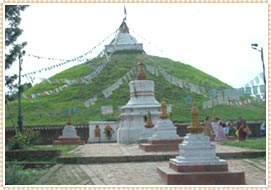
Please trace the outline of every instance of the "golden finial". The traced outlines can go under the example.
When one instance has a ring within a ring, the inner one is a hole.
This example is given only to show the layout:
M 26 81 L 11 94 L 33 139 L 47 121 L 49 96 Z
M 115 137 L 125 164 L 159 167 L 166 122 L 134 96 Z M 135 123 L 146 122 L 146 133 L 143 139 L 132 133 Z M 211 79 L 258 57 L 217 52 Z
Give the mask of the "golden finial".
M 145 126 L 147 128 L 152 128 L 154 126 L 152 122 L 151 115 L 150 111 L 148 111 L 147 116 L 147 120 Z
M 140 62 L 138 64 L 138 78 L 137 76 L 138 80 L 146 80 L 146 74 L 145 76 L 144 65 L 145 67 L 144 63 Z
M 167 112 L 167 105 L 165 101 L 165 99 L 164 97 L 161 103 L 162 111 L 160 115 L 160 118 L 163 119 L 168 119 L 169 116 Z
M 67 125 L 72 125 L 72 116 L 70 115 L 69 114 L 68 119 Z
M 202 133 L 203 129 L 203 128 L 204 127 L 200 126 L 199 117 L 199 111 L 196 105 L 196 101 L 194 101 L 193 104 L 191 113 L 192 117 L 192 119 L 191 126 L 187 127 L 187 128 L 190 132 L 191 133 L 197 134 L 198 133 Z
M 199 112 L 197 107 L 196 106 L 196 101 L 194 101 L 193 104 L 191 113 L 192 115 L 192 125 L 191 123 L 192 127 L 199 127 L 200 126 L 199 117 Z

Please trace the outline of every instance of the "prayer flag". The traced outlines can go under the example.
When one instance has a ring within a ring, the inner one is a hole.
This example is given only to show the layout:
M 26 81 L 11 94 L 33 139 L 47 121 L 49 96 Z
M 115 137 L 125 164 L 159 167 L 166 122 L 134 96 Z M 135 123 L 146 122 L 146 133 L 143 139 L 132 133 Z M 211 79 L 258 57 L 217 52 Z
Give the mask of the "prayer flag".
M 254 95 L 258 94 L 258 86 L 253 86 L 253 94 L 256 94 Z

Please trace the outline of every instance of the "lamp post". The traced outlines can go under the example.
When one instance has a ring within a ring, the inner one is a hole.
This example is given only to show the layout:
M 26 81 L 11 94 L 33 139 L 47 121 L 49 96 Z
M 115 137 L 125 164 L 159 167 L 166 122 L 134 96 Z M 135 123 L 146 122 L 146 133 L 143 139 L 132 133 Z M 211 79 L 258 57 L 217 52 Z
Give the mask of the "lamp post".
M 19 132 L 22 133 L 23 131 L 22 129 L 23 125 L 23 117 L 21 111 L 21 100 L 22 94 L 21 79 L 21 70 L 22 70 L 21 66 L 23 61 L 22 57 L 25 53 L 25 51 L 22 51 L 22 54 L 20 51 L 19 56 L 19 76 L 18 91 L 18 123 L 17 121 Z
M 258 44 L 251 44 L 251 47 L 256 50 L 260 52 L 261 53 L 261 57 L 263 70 L 263 78 L 265 87 L 266 89 L 266 83 L 265 70 L 264 59 L 263 54 L 263 50 L 262 46 L 261 49 L 258 49 Z M 266 98 L 266 93 L 265 91 L 264 98 Z

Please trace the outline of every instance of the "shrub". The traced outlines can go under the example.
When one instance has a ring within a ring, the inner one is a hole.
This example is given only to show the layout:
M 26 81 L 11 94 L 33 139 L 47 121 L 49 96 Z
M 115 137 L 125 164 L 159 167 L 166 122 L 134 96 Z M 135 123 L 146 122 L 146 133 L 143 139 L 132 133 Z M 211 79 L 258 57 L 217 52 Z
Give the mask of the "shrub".
M 40 169 L 22 169 L 24 168 L 16 163 L 10 163 L 6 162 L 5 167 L 5 184 L 8 185 L 31 185 L 35 183 L 39 178 L 47 172 L 48 172 L 48 169 L 44 168 Z
M 26 135 L 25 137 L 22 133 L 18 132 L 11 140 L 8 144 L 8 149 L 11 150 L 21 149 L 22 150 L 26 149 L 26 148 L 28 145 Z
M 26 132 L 24 133 L 27 140 L 28 147 L 29 146 L 31 146 L 40 144 L 40 140 L 39 135 L 40 137 L 40 132 L 38 131 L 26 130 L 28 131 L 24 131 Z
M 41 134 L 37 131 L 26 130 L 24 134 L 23 134 L 19 132 L 14 136 L 8 144 L 8 146 L 7 146 L 9 150 L 14 150 L 18 149 L 25 150 L 27 147 L 39 144 L 40 142 L 39 135 Z

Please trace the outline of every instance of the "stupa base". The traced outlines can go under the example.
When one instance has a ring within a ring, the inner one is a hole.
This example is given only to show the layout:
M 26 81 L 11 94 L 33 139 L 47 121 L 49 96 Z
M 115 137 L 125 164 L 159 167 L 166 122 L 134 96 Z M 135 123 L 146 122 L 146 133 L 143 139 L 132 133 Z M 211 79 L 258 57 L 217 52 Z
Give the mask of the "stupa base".
M 86 143 L 79 138 L 60 138 L 54 141 L 54 145 L 83 145 Z
M 181 137 L 180 139 L 170 140 L 152 140 L 147 142 L 149 143 L 143 144 L 139 144 L 139 148 L 147 152 L 151 152 L 166 151 L 178 151 L 179 149 L 178 145 L 181 143 L 182 143 L 183 139 Z
M 158 167 L 157 170 L 159 174 L 165 181 L 167 185 L 245 185 L 245 177 L 244 172 L 233 171 L 233 172 L 228 171 L 227 164 L 223 165 L 177 165 L 173 163 L 169 163 L 169 167 Z

